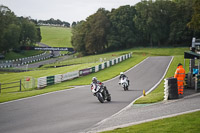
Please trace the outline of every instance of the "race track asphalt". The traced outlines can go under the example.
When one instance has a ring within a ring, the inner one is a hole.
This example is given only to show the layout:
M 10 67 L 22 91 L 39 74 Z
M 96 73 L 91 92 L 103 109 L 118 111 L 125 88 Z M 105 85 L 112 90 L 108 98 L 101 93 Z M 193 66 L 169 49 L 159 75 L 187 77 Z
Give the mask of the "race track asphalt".
M 184 114 L 192 113 L 193 112 L 200 111 L 200 93 L 197 93 L 190 89 L 186 91 L 191 91 L 195 92 L 193 94 L 184 96 L 183 98 L 170 100 L 164 101 L 158 103 L 150 104 L 134 104 L 130 106 L 124 110 L 100 122 L 92 127 L 88 128 L 86 133 L 95 133 L 109 130 L 118 129 L 125 127 L 126 127 L 139 124 L 157 120 L 176 116 Z M 170 132 L 173 132 L 173 128 L 172 128 Z
M 137 98 L 142 95 L 143 90 L 147 91 L 153 87 L 163 76 L 172 58 L 172 57 L 164 57 L 150 57 L 146 59 L 135 67 L 125 73 L 129 78 L 130 82 L 130 86 L 129 91 L 124 91 L 118 83 L 118 77 L 108 81 L 104 82 L 108 89 L 111 94 L 112 100 L 111 102 L 107 102 L 102 104 L 94 97 L 90 91 L 90 86 L 77 87 L 73 89 L 61 91 L 33 97 L 0 104 L 0 133 L 75 133 L 82 132 L 87 129 L 93 126 L 99 122 L 109 117 L 118 112 L 128 105 Z

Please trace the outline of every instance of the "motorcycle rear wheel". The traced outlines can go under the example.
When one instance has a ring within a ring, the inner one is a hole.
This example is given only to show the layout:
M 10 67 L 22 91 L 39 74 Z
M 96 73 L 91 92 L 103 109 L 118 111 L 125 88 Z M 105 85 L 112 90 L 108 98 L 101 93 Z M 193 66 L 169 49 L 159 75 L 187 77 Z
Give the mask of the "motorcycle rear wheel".
M 107 101 L 111 102 L 109 101 L 111 101 L 111 97 L 109 93 L 108 95 L 107 97 Z

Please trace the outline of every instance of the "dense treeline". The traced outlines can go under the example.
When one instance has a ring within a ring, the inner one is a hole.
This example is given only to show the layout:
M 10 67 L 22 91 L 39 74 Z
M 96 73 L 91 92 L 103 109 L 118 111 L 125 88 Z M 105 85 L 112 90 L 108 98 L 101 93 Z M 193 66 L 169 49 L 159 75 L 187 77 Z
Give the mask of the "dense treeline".
M 34 20 L 37 25 L 50 25 L 59 26 L 70 27 L 70 23 L 63 21 L 59 20 L 61 19 L 56 19 L 56 20 L 52 18 L 48 20 L 37 20 L 39 21 L 35 20 Z
M 6 54 L 5 53 L 11 50 L 18 50 L 19 47 L 25 45 L 32 45 L 36 42 L 40 42 L 41 41 L 41 37 L 40 28 L 35 26 L 35 25 L 29 18 L 17 17 L 8 7 L 1 5 L 0 6 L 0 53 Z
M 157 1 L 149 0 L 143 0 L 134 6 L 126 5 L 128 6 L 122 6 L 116 9 L 112 9 L 110 12 L 104 9 L 100 9 L 95 13 L 87 18 L 86 21 L 82 21 L 78 23 L 73 27 L 72 32 L 72 44 L 77 51 L 84 55 L 91 54 L 101 53 L 106 51 L 123 49 L 132 47 L 141 46 L 153 47 L 168 46 L 191 46 L 192 37 L 200 37 L 200 0 L 155 0 Z

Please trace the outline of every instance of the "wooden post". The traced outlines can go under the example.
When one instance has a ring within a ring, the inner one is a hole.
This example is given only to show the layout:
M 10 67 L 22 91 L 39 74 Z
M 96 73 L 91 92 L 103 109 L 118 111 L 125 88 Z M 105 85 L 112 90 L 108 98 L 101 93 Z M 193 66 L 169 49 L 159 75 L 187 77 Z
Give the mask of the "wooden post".
M 21 90 L 21 78 L 20 80 L 20 92 Z

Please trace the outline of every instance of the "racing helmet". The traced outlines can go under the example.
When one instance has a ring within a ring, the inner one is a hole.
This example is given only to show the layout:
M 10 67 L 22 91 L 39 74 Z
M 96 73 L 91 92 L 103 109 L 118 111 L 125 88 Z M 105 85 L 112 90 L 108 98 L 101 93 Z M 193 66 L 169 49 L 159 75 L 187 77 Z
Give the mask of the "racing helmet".
M 92 82 L 96 83 L 97 82 L 97 78 L 95 77 L 93 77 L 92 80 Z
M 124 73 L 125 72 L 120 72 L 120 75 L 123 75 Z

